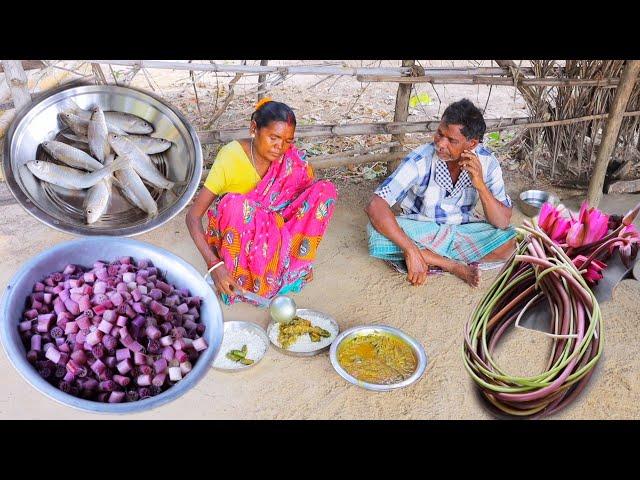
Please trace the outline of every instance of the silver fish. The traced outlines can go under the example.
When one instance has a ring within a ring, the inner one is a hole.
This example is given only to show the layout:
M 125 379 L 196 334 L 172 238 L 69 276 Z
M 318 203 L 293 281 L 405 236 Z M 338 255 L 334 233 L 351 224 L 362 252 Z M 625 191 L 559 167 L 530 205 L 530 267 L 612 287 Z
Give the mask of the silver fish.
M 125 136 L 113 134 L 109 134 L 108 137 L 109 142 L 113 149 L 119 156 L 127 159 L 131 162 L 131 166 L 139 175 L 157 188 L 166 189 L 173 189 L 174 183 L 163 176 L 153 164 L 149 156 L 145 153 Z
M 115 112 L 111 111 L 109 112 L 105 112 L 106 121 L 110 124 L 121 129 L 128 133 L 135 134 L 145 134 L 152 133 L 154 130 L 153 126 L 149 123 L 141 118 L 132 114 L 121 112 Z
M 152 137 L 148 135 L 131 134 L 126 136 L 128 138 L 147 154 L 155 154 L 163 152 L 169 149 L 174 143 L 164 138 Z M 67 139 L 73 142 L 87 144 L 89 138 L 62 131 L 60 134 Z
M 173 144 L 172 142 L 163 138 L 152 137 L 147 135 L 143 135 L 131 134 L 126 137 L 147 154 L 154 154 L 163 152 L 169 149 Z
M 59 133 L 65 138 L 73 142 L 80 143 L 88 144 L 88 138 L 85 136 L 81 136 L 64 131 L 63 131 Z
M 70 127 L 76 135 L 87 137 L 88 131 L 88 125 L 91 119 L 92 112 L 78 109 L 79 110 L 68 110 L 64 111 L 59 114 L 62 121 Z M 105 116 L 105 120 L 107 124 L 108 132 L 122 135 L 127 133 L 126 132 L 112 123 L 106 120 L 106 113 Z
M 106 122 L 110 128 L 110 132 L 122 134 L 126 133 L 139 134 L 146 134 L 151 133 L 155 130 L 152 125 L 141 118 L 135 115 L 123 112 L 106 111 L 104 114 Z M 67 111 L 74 114 L 87 121 L 91 119 L 92 112 L 87 110 L 82 109 L 74 103 Z
M 110 175 L 115 171 L 129 165 L 124 159 L 119 159 L 102 168 L 91 173 L 86 173 L 76 169 L 55 164 L 50 162 L 35 160 L 26 162 L 26 165 L 33 175 L 43 181 L 73 190 L 79 190 L 89 188 Z
M 88 138 L 89 148 L 91 152 L 100 162 L 104 163 L 105 159 L 111 154 L 111 148 L 107 139 L 108 129 L 102 109 L 98 106 L 96 106 L 93 111 L 91 118 L 88 125 Z
M 88 191 L 84 206 L 86 220 L 88 224 L 94 224 L 107 210 L 109 205 L 112 189 L 112 182 L 113 176 L 111 174 L 94 185 Z M 109 166 L 114 160 L 113 154 L 111 154 L 105 159 L 104 166 Z
M 74 113 L 68 112 L 61 112 L 59 115 L 61 120 L 77 135 L 87 137 L 88 121 L 82 118 Z
M 58 141 L 44 141 L 41 145 L 44 149 L 47 152 L 57 160 L 71 167 L 83 169 L 83 170 L 94 171 L 103 167 L 103 165 L 98 161 L 85 152 L 74 147 Z
M 118 186 L 126 198 L 134 205 L 147 213 L 152 218 L 158 214 L 157 204 L 147 189 L 140 177 L 133 168 L 123 168 L 114 174 L 118 182 Z

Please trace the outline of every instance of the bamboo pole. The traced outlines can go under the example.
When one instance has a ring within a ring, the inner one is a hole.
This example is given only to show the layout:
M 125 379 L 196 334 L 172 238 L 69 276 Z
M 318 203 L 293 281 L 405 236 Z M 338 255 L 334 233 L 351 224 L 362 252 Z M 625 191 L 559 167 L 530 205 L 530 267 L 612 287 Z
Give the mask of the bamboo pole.
M 309 162 L 314 169 L 322 169 L 357 164 L 384 162 L 388 163 L 402 159 L 409 152 L 405 151 L 397 151 L 395 152 L 391 152 L 375 154 L 368 154 L 353 156 L 346 154 L 343 156 L 339 156 L 325 159 L 324 156 L 309 157 Z
M 70 72 L 58 70 L 52 70 L 40 79 L 33 78 L 28 81 L 28 88 L 32 89 L 36 93 L 42 92 L 60 85 L 69 80 Z M 4 136 L 6 131 L 9 127 L 17 112 L 15 109 L 0 112 L 0 140 Z
M 603 87 L 615 87 L 619 82 L 618 78 L 595 79 L 555 78 L 524 78 L 516 80 L 508 78 L 504 78 L 478 75 L 452 75 L 448 76 L 428 75 L 411 77 L 388 75 L 357 75 L 357 80 L 361 82 L 382 82 L 406 84 L 417 83 L 445 84 L 454 85 L 469 85 L 536 86 L 565 87 L 571 86 L 590 87 L 596 86 Z
M 395 105 L 394 118 L 394 122 L 406 122 L 408 118 L 408 113 L 411 90 L 413 86 L 411 83 L 407 84 L 401 82 L 398 86 Z M 393 147 L 389 150 L 392 154 L 403 150 L 403 145 L 405 137 L 404 133 L 400 133 L 392 135 L 392 141 L 400 143 L 398 147 Z M 387 165 L 388 171 L 393 171 L 399 166 L 399 159 L 395 159 Z M 415 66 L 415 60 L 402 60 L 402 67 L 406 67 L 411 68 Z
M 45 64 L 40 60 L 22 60 L 21 62 L 23 70 L 33 70 L 40 69 L 45 67 Z M 0 73 L 4 73 L 4 68 L 0 63 Z
M 5 73 L 5 78 L 11 92 L 15 108 L 18 109 L 31 102 L 31 97 L 27 85 L 27 77 L 20 61 L 14 60 L 3 60 L 2 63 Z
M 504 119 L 505 121 L 510 120 L 514 122 L 510 125 L 506 124 L 501 126 L 500 122 L 503 120 L 487 120 L 487 131 L 495 131 L 511 127 L 534 128 L 551 127 L 571 124 L 603 119 L 607 118 L 609 114 L 595 114 L 597 115 L 592 115 L 568 119 L 539 122 L 529 122 L 529 118 Z M 640 111 L 632 111 L 630 112 L 624 112 L 623 117 L 631 117 L 640 116 Z
M 303 75 L 342 75 L 353 76 L 361 74 L 383 74 L 408 75 L 412 72 L 408 69 L 393 67 L 367 67 L 357 68 L 333 66 L 299 66 L 293 65 L 279 66 L 224 65 L 212 63 L 194 63 L 188 64 L 183 62 L 144 60 L 88 60 L 88 61 L 102 64 L 128 66 L 138 66 L 142 68 L 149 68 L 202 71 L 253 74 L 280 74 L 290 75 L 294 74 Z
M 367 154 L 368 151 L 396 146 L 393 144 L 383 144 L 377 147 L 371 147 L 332 154 L 307 157 L 309 161 L 315 169 L 331 168 L 349 165 L 382 162 L 386 163 L 402 159 L 409 151 L 401 151 L 373 154 Z M 523 128 L 537 128 L 589 121 L 595 119 L 606 118 L 608 114 L 601 114 L 569 119 L 544 122 L 521 123 L 528 118 L 504 119 L 493 119 L 487 120 L 488 127 L 486 131 L 494 131 L 512 127 Z M 413 122 L 378 124 L 363 124 L 349 126 L 363 128 L 377 127 L 393 125 L 393 129 L 414 133 L 418 132 L 425 133 L 433 133 L 440 122 L 435 121 L 431 122 Z M 248 131 L 244 129 L 237 129 L 232 132 L 237 135 L 245 135 L 236 137 L 238 139 L 248 137 Z M 624 112 L 624 116 L 640 116 L 640 111 Z M 307 136 L 297 131 L 297 137 Z M 317 128 L 312 134 L 308 136 L 317 136 Z M 338 126 L 321 126 L 325 127 L 340 127 Z M 203 173 L 206 177 L 207 170 Z M 299 126 L 298 130 L 304 128 Z
M 640 73 L 640 61 L 636 60 L 627 60 L 621 76 L 620 84 L 616 91 L 607 121 L 604 128 L 601 142 L 597 155 L 594 169 L 591 175 L 587 197 L 589 205 L 593 207 L 597 207 L 601 199 L 603 193 L 603 189 L 607 166 L 611 156 L 615 148 L 620 128 L 624 113 L 633 89 Z
M 185 63 L 168 61 L 134 60 L 87 60 L 92 62 L 111 65 L 130 66 L 136 66 L 140 68 L 149 68 L 183 70 L 206 71 L 233 73 L 258 74 L 282 73 L 286 75 L 298 74 L 303 75 L 345 75 L 349 76 L 362 75 L 411 75 L 411 70 L 395 67 L 353 67 L 289 65 L 281 66 L 250 66 L 204 63 L 190 64 L 190 67 L 185 67 Z M 442 76 L 449 76 L 458 74 L 469 75 L 499 75 L 504 76 L 509 74 L 509 68 L 483 67 L 430 67 L 423 69 L 425 75 Z M 520 71 L 526 75 L 534 75 L 532 67 L 521 67 Z M 564 67 L 556 67 L 555 71 L 559 73 L 564 72 Z
M 258 93 L 258 101 L 262 100 L 264 97 L 266 93 L 266 87 L 265 83 L 267 78 L 267 74 L 260 74 L 258 77 L 258 86 L 259 84 Z M 268 60 L 261 60 L 260 63 L 261 66 L 267 66 L 268 64 Z
M 20 61 L 14 60 L 2 60 L 2 65 L 4 69 L 6 82 L 11 92 L 16 109 L 19 109 L 31 102 L 31 96 L 28 89 L 28 82 L 26 74 Z M 0 168 L 0 181 L 4 181 L 4 174 Z
M 387 143 L 380 143 L 372 146 L 364 147 L 360 147 L 346 151 L 341 151 L 331 154 L 326 154 L 322 155 L 322 158 L 325 159 L 337 158 L 343 156 L 348 156 L 361 155 L 365 154 L 372 153 L 378 150 L 385 150 L 388 152 L 389 148 L 400 145 L 396 142 L 391 142 Z M 311 157 L 309 158 L 319 158 L 319 154 Z
M 324 125 L 303 125 L 296 128 L 296 138 L 322 137 L 334 137 L 356 135 L 396 134 L 401 133 L 422 133 L 428 131 L 440 122 L 434 121 L 428 121 L 424 122 L 388 122 L 368 123 L 341 125 L 334 124 Z M 235 129 L 198 131 L 198 135 L 202 144 L 226 143 L 233 140 L 245 139 L 249 138 L 249 133 L 248 128 L 239 128 Z
M 368 163 L 383 162 L 387 163 L 394 160 L 403 158 L 409 152 L 405 151 L 392 152 L 386 152 L 374 154 L 363 154 L 361 149 L 350 150 L 352 151 L 341 152 L 338 154 L 320 155 L 307 157 L 307 159 L 314 169 L 321 169 Z M 206 178 L 211 168 L 206 168 L 203 172 L 202 178 Z M 379 147 L 384 149 L 387 145 Z
M 440 123 L 437 119 L 433 121 L 411 122 L 383 122 L 342 125 L 333 124 L 327 125 L 310 125 L 296 127 L 296 138 L 329 137 L 336 137 L 358 135 L 376 135 L 391 134 L 389 135 L 416 133 L 434 133 Z M 598 119 L 607 119 L 608 113 L 574 118 L 541 122 L 531 122 L 530 118 L 526 117 L 493 119 L 486 119 L 487 131 L 498 131 L 510 128 L 543 128 L 585 122 Z M 248 128 L 238 128 L 236 129 L 199 131 L 198 133 L 201 143 L 206 144 L 226 143 L 230 141 L 250 138 Z M 624 117 L 633 117 L 640 116 L 640 111 L 624 112 Z

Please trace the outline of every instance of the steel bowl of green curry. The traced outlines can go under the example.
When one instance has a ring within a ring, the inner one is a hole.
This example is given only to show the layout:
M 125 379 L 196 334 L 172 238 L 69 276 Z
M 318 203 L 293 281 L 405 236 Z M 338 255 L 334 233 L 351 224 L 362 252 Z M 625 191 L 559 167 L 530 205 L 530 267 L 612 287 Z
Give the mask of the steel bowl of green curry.
M 330 352 L 331 364 L 339 375 L 351 383 L 366 389 L 376 391 L 386 391 L 405 387 L 417 381 L 424 373 L 427 363 L 427 358 L 424 348 L 418 341 L 396 328 L 382 325 L 371 325 L 351 328 L 340 334 L 331 345 Z

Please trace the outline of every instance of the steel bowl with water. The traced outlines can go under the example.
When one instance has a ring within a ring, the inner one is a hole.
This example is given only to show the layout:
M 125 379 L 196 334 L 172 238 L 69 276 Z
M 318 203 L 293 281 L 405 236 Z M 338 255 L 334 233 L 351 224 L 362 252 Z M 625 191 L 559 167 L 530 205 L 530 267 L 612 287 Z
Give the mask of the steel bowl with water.
M 524 214 L 530 217 L 534 217 L 539 214 L 541 208 L 544 203 L 550 203 L 554 206 L 558 205 L 559 201 L 558 197 L 548 192 L 540 190 L 528 190 L 520 193 L 518 200 L 518 207 Z
M 384 325 L 371 325 L 367 326 L 357 326 L 340 333 L 331 345 L 330 352 L 330 360 L 333 367 L 340 376 L 349 382 L 353 384 L 372 391 L 387 391 L 405 387 L 414 383 L 421 377 L 425 370 L 427 365 L 427 355 L 421 343 L 397 328 Z M 337 357 L 337 353 L 341 343 L 357 336 L 376 334 L 380 333 L 395 336 L 410 346 L 417 359 L 417 367 L 413 374 L 408 378 L 400 382 L 389 384 L 377 384 L 365 382 L 354 377 L 347 372 L 340 364 Z
M 201 176 L 203 160 L 201 144 L 195 131 L 188 121 L 178 110 L 154 95 L 134 88 L 109 85 L 81 85 L 51 90 L 19 112 L 7 134 L 2 165 L 5 178 L 10 190 L 16 199 L 31 215 L 52 228 L 76 235 L 132 236 L 149 231 L 169 221 L 184 208 L 196 192 Z M 158 216 L 148 220 L 146 213 L 130 204 L 120 193 L 117 188 L 113 188 L 111 201 L 108 211 L 95 224 L 87 225 L 82 207 L 88 190 L 73 191 L 38 180 L 26 167 L 25 162 L 36 159 L 49 161 L 53 159 L 39 146 L 43 141 L 56 140 L 70 143 L 60 135 L 67 127 L 58 119 L 58 114 L 75 104 L 84 110 L 98 104 L 104 111 L 127 112 L 138 116 L 155 126 L 151 135 L 169 140 L 174 143 L 169 150 L 150 156 L 158 168 L 169 180 L 179 183 L 170 190 L 162 190 L 148 186 L 151 194 L 158 205 Z
M 64 242 L 37 255 L 24 264 L 9 282 L 4 291 L 0 305 L 0 336 L 4 350 L 11 363 L 25 380 L 41 393 L 58 402 L 81 410 L 100 413 L 133 413 L 151 409 L 176 399 L 193 387 L 208 371 L 221 345 L 223 334 L 223 317 L 221 308 L 214 291 L 208 285 L 197 270 L 183 259 L 155 245 L 127 238 L 91 237 Z M 199 320 L 206 326 L 204 337 L 209 347 L 203 351 L 191 370 L 183 379 L 159 395 L 134 402 L 110 404 L 79 398 L 63 392 L 45 380 L 27 360 L 26 352 L 18 331 L 18 324 L 24 310 L 26 298 L 31 292 L 34 284 L 50 273 L 61 270 L 69 263 L 89 267 L 97 260 L 111 261 L 123 256 L 131 256 L 136 261 L 149 258 L 157 268 L 166 274 L 166 280 L 180 288 L 187 288 L 192 295 L 203 297 Z

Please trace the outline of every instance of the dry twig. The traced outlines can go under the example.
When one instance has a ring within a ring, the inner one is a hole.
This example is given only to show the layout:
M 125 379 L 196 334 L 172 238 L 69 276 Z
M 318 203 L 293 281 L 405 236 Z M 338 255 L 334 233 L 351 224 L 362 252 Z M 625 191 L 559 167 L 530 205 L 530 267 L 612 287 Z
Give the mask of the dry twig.
M 196 83 L 193 70 L 190 70 L 189 73 L 195 96 L 196 101 L 196 105 L 198 112 L 198 113 L 202 118 L 202 113 L 199 100 Z M 190 63 L 194 60 L 189 60 L 188 64 L 189 63 Z
M 230 103 L 234 96 L 234 87 L 237 82 L 242 78 L 243 74 L 239 72 L 229 83 L 229 90 L 223 102 L 223 104 L 219 109 L 215 111 L 210 122 L 207 124 L 206 128 L 210 128 L 218 119 L 225 111 Z

